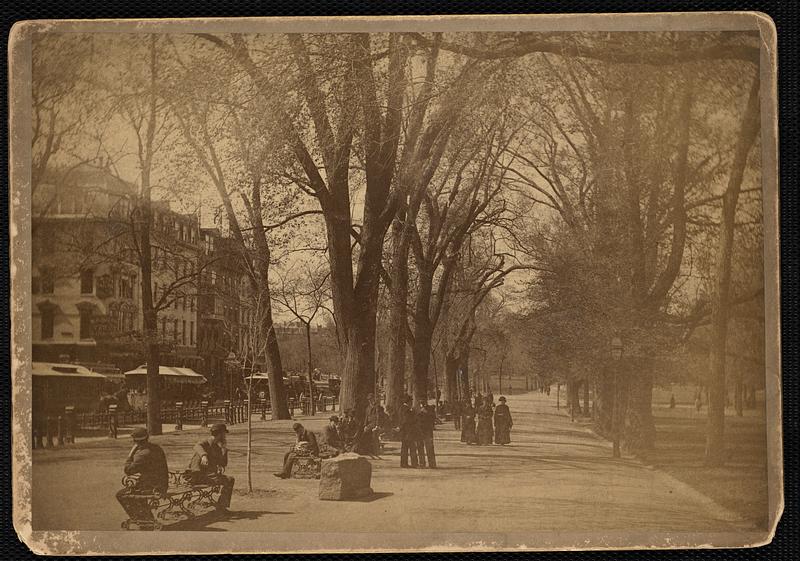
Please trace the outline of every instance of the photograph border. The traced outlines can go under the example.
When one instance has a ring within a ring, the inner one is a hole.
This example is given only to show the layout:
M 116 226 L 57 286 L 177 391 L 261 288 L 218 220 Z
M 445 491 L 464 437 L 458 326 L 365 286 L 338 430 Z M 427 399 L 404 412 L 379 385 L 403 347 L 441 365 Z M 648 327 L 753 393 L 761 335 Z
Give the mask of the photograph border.
M 10 95 L 10 239 L 12 388 L 13 398 L 12 432 L 14 441 L 12 463 L 15 529 L 22 540 L 36 553 L 141 553 L 141 533 L 73 531 L 55 532 L 32 531 L 30 524 L 31 435 L 26 422 L 30 412 L 30 379 L 24 374 L 30 370 L 31 308 L 28 281 L 12 282 L 30 277 L 30 225 L 24 214 L 29 211 L 30 112 L 30 36 L 36 32 L 161 32 L 178 33 L 202 31 L 276 33 L 314 31 L 337 32 L 360 31 L 380 32 L 403 31 L 412 26 L 415 31 L 544 31 L 642 31 L 667 29 L 689 31 L 758 30 L 761 34 L 761 59 L 762 175 L 764 210 L 764 240 L 766 360 L 767 403 L 781 404 L 780 355 L 780 312 L 777 85 L 776 76 L 777 38 L 773 21 L 763 14 L 740 12 L 694 13 L 658 14 L 581 14 L 465 16 L 358 16 L 330 17 L 143 20 L 52 20 L 21 22 L 13 27 L 9 43 Z M 325 545 L 301 551 L 331 552 L 378 551 L 447 551 L 515 549 L 533 550 L 563 548 L 598 549 L 615 548 L 647 548 L 642 539 L 653 538 L 653 533 L 609 533 L 599 540 L 596 534 L 569 534 L 547 532 L 521 535 L 441 534 L 423 537 L 417 534 L 325 534 Z M 782 418 L 780 407 L 767 407 L 770 531 L 749 536 L 752 546 L 770 542 L 783 509 Z M 213 533 L 159 533 L 160 553 L 222 552 Z M 729 535 L 691 534 L 660 535 L 659 541 L 672 547 L 727 546 L 741 544 L 741 533 L 733 541 Z M 321 533 L 270 534 L 271 551 L 298 551 L 296 544 Z M 263 552 L 264 537 L 236 532 L 237 552 Z M 372 548 L 375 542 L 391 545 L 383 548 Z

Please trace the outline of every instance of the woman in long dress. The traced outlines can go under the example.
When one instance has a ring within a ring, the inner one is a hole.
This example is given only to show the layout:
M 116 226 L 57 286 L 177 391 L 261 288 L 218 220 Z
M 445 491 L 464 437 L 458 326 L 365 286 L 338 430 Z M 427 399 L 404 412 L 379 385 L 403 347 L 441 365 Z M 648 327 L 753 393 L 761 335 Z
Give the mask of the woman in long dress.
M 485 399 L 484 403 L 477 412 L 478 417 L 477 428 L 477 441 L 478 445 L 491 445 L 493 438 L 493 425 L 492 421 L 493 415 L 493 411 L 491 403 L 488 399 Z
M 465 400 L 463 405 L 461 408 L 461 441 L 471 445 L 477 443 L 475 428 L 475 411 L 469 401 L 470 400 Z
M 513 425 L 513 423 L 508 406 L 506 404 L 506 398 L 502 395 L 499 399 L 500 403 L 496 406 L 494 414 L 495 434 L 495 443 L 503 445 L 510 443 L 510 430 Z

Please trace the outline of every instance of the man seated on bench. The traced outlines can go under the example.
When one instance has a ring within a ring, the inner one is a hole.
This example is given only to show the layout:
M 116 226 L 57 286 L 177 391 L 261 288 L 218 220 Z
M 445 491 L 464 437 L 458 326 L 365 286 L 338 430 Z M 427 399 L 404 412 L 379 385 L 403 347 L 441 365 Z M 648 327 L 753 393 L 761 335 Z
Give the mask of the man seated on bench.
M 134 488 L 125 488 L 116 493 L 116 497 L 130 519 L 137 521 L 142 520 L 154 520 L 148 504 L 149 497 L 156 493 L 166 494 L 169 480 L 168 469 L 165 454 L 160 446 L 149 442 L 149 432 L 143 428 L 136 428 L 132 434 L 134 444 L 125 462 L 124 471 L 125 475 L 139 475 Z
M 206 484 L 223 486 L 217 504 L 217 510 L 224 510 L 229 509 L 234 482 L 234 478 L 223 474 L 228 462 L 228 451 L 226 445 L 226 435 L 228 431 L 225 424 L 213 424 L 210 431 L 212 436 L 202 440 L 193 447 L 194 454 L 190 462 L 188 478 L 193 485 L 201 485 Z
M 329 424 L 324 427 L 322 435 L 322 447 L 332 456 L 338 455 L 344 452 L 345 446 L 339 431 L 339 421 L 338 417 L 334 415 L 329 418 Z
M 291 471 L 296 459 L 300 454 L 298 452 L 302 451 L 313 457 L 319 457 L 319 448 L 316 437 L 313 432 L 306 430 L 301 423 L 294 423 L 292 428 L 296 436 L 296 442 L 292 449 L 285 454 L 282 471 L 272 474 L 276 477 L 285 479 L 291 477 Z

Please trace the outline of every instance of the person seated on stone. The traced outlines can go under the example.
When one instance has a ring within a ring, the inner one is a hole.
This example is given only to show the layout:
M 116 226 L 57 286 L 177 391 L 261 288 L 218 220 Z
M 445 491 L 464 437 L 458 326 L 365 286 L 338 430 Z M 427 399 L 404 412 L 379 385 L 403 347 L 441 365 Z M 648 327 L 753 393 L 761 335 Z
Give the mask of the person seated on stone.
M 321 450 L 326 452 L 333 457 L 344 452 L 345 446 L 340 436 L 339 427 L 339 419 L 336 415 L 329 417 L 329 424 L 323 428 L 322 437 L 322 443 Z
M 228 431 L 225 424 L 218 423 L 211 426 L 210 430 L 211 436 L 200 441 L 193 448 L 194 453 L 190 461 L 188 472 L 189 479 L 192 484 L 205 484 L 222 485 L 222 490 L 217 505 L 217 510 L 224 510 L 230 507 L 232 492 L 235 480 L 232 476 L 223 475 L 228 463 L 227 435 Z
M 153 521 L 153 516 L 148 504 L 149 499 L 154 493 L 162 494 L 166 493 L 169 479 L 168 468 L 165 455 L 161 447 L 149 442 L 149 432 L 143 428 L 136 428 L 132 434 L 134 444 L 126 459 L 123 472 L 128 476 L 139 475 L 133 487 L 127 487 L 117 492 L 116 497 L 130 519 L 138 521 Z
M 293 447 L 284 456 L 283 467 L 282 471 L 272 474 L 276 477 L 285 479 L 291 477 L 291 473 L 292 467 L 298 457 L 308 456 L 319 457 L 319 448 L 316 437 L 313 432 L 309 431 L 300 423 L 294 423 L 292 428 L 296 436 L 296 441 Z

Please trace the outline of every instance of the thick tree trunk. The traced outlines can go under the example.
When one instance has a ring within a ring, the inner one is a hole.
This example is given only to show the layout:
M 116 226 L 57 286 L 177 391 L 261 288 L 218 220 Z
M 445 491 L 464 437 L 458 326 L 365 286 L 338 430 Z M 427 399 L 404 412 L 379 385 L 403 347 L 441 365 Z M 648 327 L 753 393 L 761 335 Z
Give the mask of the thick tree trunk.
M 462 400 L 471 400 L 472 398 L 470 383 L 469 356 L 468 344 L 465 349 L 461 349 L 457 358 L 458 364 L 457 368 L 460 375 L 461 397 Z
M 614 403 L 614 388 L 613 371 L 609 369 L 605 374 L 599 384 L 598 391 L 596 398 L 596 423 L 595 425 L 597 433 L 607 438 L 611 438 L 612 434 L 613 413 Z
M 458 371 L 458 360 L 450 354 L 447 354 L 445 361 L 445 389 L 444 394 L 449 403 L 451 404 L 460 399 L 458 388 L 458 383 L 457 379 Z
M 584 393 L 583 398 L 584 405 L 583 412 L 584 416 L 588 416 L 591 410 L 590 407 L 590 383 L 588 377 L 582 381 Z
M 716 285 L 712 300 L 711 335 L 708 424 L 705 457 L 707 465 L 720 465 L 724 463 L 724 432 L 726 376 L 725 365 L 727 349 L 727 335 L 730 301 L 732 265 L 736 208 L 749 153 L 759 131 L 759 80 L 756 75 L 750 91 L 749 97 L 737 143 L 727 186 L 723 195 L 721 224 L 720 229 L 715 276 Z
M 247 449 L 246 466 L 247 484 L 248 492 L 252 493 L 253 489 L 252 482 L 252 406 L 253 400 L 252 391 L 253 379 L 251 377 L 247 384 L 247 398 L 248 402 L 247 407 Z
M 309 404 L 309 410 L 312 417 L 316 412 L 316 406 L 313 389 L 313 368 L 312 357 L 311 334 L 311 327 L 310 323 L 306 323 L 305 326 L 306 334 L 307 356 L 307 369 Z
M 160 347 L 158 342 L 150 340 L 147 344 L 147 424 L 148 432 L 152 435 L 158 435 L 162 434 L 160 387 L 161 380 L 159 372 L 160 362 Z M 154 318 L 156 314 L 152 314 Z
M 626 450 L 636 453 L 651 450 L 655 443 L 655 426 L 652 411 L 652 400 L 653 378 L 649 373 L 638 372 L 634 375 L 628 375 L 624 383 L 625 388 L 623 394 L 627 396 L 624 420 L 625 425 L 623 439 Z
M 735 383 L 734 396 L 734 404 L 736 413 L 739 417 L 743 416 L 743 402 L 744 404 L 743 395 L 743 385 L 742 376 L 740 372 L 736 377 Z
M 341 410 L 353 409 L 357 420 L 362 422 L 367 404 L 366 396 L 375 390 L 375 350 L 376 312 L 374 304 L 365 298 L 359 302 L 359 310 L 348 328 L 344 369 L 340 394 Z
M 428 392 L 428 379 L 432 338 L 432 327 L 430 319 L 430 308 L 432 285 L 432 278 L 430 272 L 425 270 L 420 265 L 419 283 L 414 319 L 415 326 L 414 335 L 413 360 L 414 388 L 414 401 L 426 400 Z
M 387 410 L 394 414 L 399 411 L 404 394 L 406 355 L 407 340 L 406 333 L 408 317 L 407 303 L 408 297 L 408 259 L 409 247 L 408 236 L 403 236 L 404 225 L 400 220 L 395 220 L 393 228 L 392 281 L 390 291 L 391 305 L 389 317 L 389 331 L 390 341 L 389 364 L 387 379 Z
M 274 327 L 270 303 L 266 300 L 267 309 L 264 314 L 263 321 L 263 329 L 266 339 L 266 354 L 271 370 L 268 382 L 270 394 L 270 400 L 273 420 L 290 419 L 291 415 L 288 409 L 286 391 L 284 383 L 284 375 L 277 337 Z
M 428 377 L 430 366 L 430 357 L 432 336 L 429 323 L 426 318 L 421 322 L 416 322 L 413 359 L 414 383 L 414 401 L 427 400 L 428 396 Z

